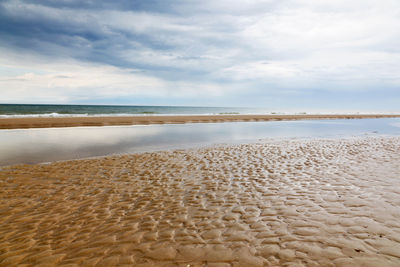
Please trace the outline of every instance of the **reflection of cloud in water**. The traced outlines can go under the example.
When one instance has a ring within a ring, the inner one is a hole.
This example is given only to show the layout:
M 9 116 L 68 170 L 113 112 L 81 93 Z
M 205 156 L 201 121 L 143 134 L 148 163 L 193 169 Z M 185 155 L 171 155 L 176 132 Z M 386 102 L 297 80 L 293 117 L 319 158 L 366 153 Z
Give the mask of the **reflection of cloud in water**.
M 398 127 L 400 128 L 400 122 L 395 122 L 397 123 L 390 123 L 391 126 Z
M 1 151 L 0 156 L 0 165 L 11 164 L 14 162 L 24 162 L 28 163 L 78 158 L 104 155 L 112 153 L 124 153 L 128 149 L 153 136 L 159 136 L 162 130 L 157 127 L 143 126 L 133 127 L 101 127 L 83 128 L 79 127 L 73 128 L 23 129 L 25 130 L 8 130 L 0 133 L 0 140 L 7 140 L 7 142 L 0 142 Z
M 331 120 L 306 120 L 288 121 L 281 121 L 284 123 L 304 124 L 322 124 L 339 125 L 347 125 L 352 124 L 352 121 L 348 121 L 348 120 L 345 121 L 333 119 Z
M 44 138 L 49 142 L 53 143 L 63 142 L 76 147 L 79 146 L 84 146 L 90 143 L 95 143 L 105 145 L 110 145 L 122 142 L 128 138 L 137 139 L 154 135 L 158 135 L 162 130 L 156 127 L 144 126 L 133 126 L 131 127 L 86 127 L 50 129 L 40 129 L 40 131 L 29 133 L 29 136 L 33 138 L 31 139 Z
M 131 127 L 99 127 L 85 128 L 81 127 L 67 128 L 30 129 L 18 130 L 11 130 L 6 133 L 6 138 L 9 142 L 2 144 L 3 147 L 8 145 L 13 147 L 13 143 L 18 143 L 21 145 L 32 145 L 35 143 L 50 144 L 63 147 L 68 150 L 73 148 L 89 146 L 93 144 L 102 146 L 113 145 L 126 141 L 128 139 L 132 141 L 155 135 L 159 135 L 162 130 L 155 127 L 142 126 L 138 127 L 133 126 Z
M 158 135 L 162 130 L 155 127 L 145 126 L 117 127 L 113 127 L 77 128 L 57 129 L 58 131 L 54 133 L 44 131 L 44 133 L 38 133 L 39 135 L 43 134 L 47 137 L 49 142 L 57 143 L 60 141 L 60 137 L 62 137 L 63 142 L 69 143 L 76 147 L 81 146 L 85 146 L 91 143 L 94 143 L 100 145 L 114 145 L 123 142 L 127 139 L 135 140 L 140 139 L 151 136 Z

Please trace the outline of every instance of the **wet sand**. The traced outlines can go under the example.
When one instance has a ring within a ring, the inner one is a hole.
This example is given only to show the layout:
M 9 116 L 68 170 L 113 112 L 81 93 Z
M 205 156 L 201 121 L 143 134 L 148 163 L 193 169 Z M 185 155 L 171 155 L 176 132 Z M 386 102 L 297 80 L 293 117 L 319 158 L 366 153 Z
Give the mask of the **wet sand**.
M 0 129 L 38 128 L 63 127 L 90 126 L 134 125 L 159 124 L 199 123 L 212 122 L 229 122 L 252 121 L 296 120 L 317 119 L 351 119 L 374 118 L 393 118 L 400 117 L 400 114 L 396 115 L 392 114 L 371 114 L 367 115 L 347 114 L 337 114 L 333 115 L 329 114 L 323 115 L 192 115 L 172 116 L 168 115 L 158 116 L 130 116 L 100 117 L 48 117 L 14 118 L 0 118 Z
M 57 162 L 50 164 L 9 166 L 0 169 L 0 266 L 58 265 L 63 266 L 295 266 L 400 266 L 400 137 L 363 137 L 359 138 L 328 140 L 284 140 L 253 144 L 218 146 L 208 148 L 113 156 L 91 159 Z

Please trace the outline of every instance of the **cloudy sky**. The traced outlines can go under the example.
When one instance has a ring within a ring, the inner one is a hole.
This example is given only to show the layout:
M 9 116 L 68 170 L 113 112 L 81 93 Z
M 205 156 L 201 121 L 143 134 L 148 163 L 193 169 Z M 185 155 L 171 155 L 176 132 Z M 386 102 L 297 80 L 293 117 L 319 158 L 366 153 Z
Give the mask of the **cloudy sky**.
M 266 107 L 276 110 L 299 110 L 400 111 L 400 1 L 396 0 L 225 0 L 41 0 L 0 0 L 0 103 L 55 103 L 100 104 L 183 105 Z

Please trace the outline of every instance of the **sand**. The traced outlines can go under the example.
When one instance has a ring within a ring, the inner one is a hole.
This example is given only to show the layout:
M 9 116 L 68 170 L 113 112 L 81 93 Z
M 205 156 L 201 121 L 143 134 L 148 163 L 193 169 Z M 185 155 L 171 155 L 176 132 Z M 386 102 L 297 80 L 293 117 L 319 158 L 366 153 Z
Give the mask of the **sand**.
M 391 118 L 400 117 L 400 115 L 390 114 L 371 114 L 367 115 L 347 114 L 324 114 L 322 115 L 192 115 L 172 116 L 168 115 L 158 116 L 135 116 L 97 117 L 93 116 L 85 117 L 45 117 L 11 118 L 0 118 L 0 129 L 38 128 L 61 127 L 90 126 L 133 125 L 160 124 L 197 123 L 212 122 L 228 122 L 253 121 L 295 120 L 316 119 L 351 119 L 374 118 Z
M 292 140 L 270 141 L 264 143 L 222 146 L 197 149 L 126 155 L 34 165 L 20 165 L 0 168 L 0 266 L 58 265 L 63 266 L 290 266 L 400 266 L 400 137 L 364 137 L 359 138 L 328 140 Z

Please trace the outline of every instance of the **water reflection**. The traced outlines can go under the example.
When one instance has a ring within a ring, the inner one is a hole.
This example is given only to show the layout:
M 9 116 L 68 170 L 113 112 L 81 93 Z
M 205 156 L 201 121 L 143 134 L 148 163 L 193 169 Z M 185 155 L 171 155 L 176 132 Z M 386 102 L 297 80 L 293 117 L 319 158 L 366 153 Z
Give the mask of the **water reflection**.
M 268 138 L 291 138 L 326 137 L 330 138 L 371 134 L 400 135 L 400 119 L 364 119 L 360 120 L 325 120 L 258 122 L 228 123 L 204 123 L 173 125 L 123 126 L 103 127 L 91 127 L 35 129 L 7 130 L 0 130 L 0 165 L 8 165 L 20 163 L 35 163 L 107 155 L 117 153 L 132 153 L 177 148 L 185 148 L 209 144 L 251 142 Z

